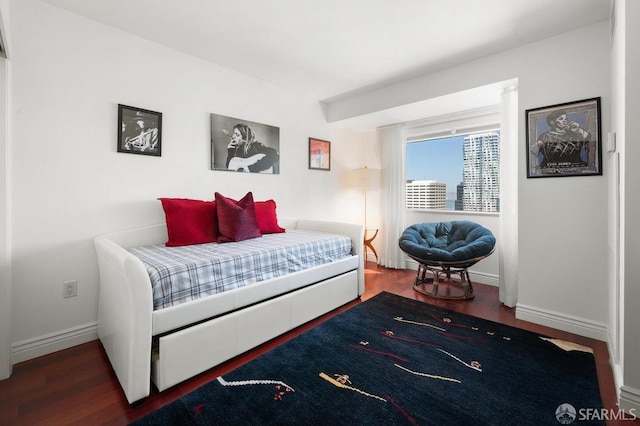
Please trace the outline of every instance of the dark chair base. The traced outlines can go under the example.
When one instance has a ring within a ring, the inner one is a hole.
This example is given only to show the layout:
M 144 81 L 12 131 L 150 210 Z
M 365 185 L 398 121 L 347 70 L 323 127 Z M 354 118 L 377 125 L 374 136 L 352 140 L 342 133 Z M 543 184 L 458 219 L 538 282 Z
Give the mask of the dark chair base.
M 473 299 L 475 295 L 468 271 L 468 269 L 479 261 L 487 257 L 493 253 L 493 249 L 491 252 L 485 255 L 470 259 L 452 262 L 436 261 L 424 259 L 408 254 L 409 257 L 416 261 L 419 265 L 415 282 L 413 286 L 414 290 L 428 296 L 441 299 L 462 300 Z M 427 278 L 427 272 L 432 273 L 432 278 Z M 453 279 L 452 275 L 456 276 L 460 279 Z
M 416 279 L 413 286 L 414 290 L 430 297 L 445 299 L 467 300 L 474 298 L 474 290 L 469 275 L 467 267 L 458 267 L 446 265 L 439 265 L 437 266 L 420 263 L 418 269 Z M 451 275 L 457 275 L 460 279 L 454 280 Z M 427 272 L 432 274 L 431 278 L 427 278 Z

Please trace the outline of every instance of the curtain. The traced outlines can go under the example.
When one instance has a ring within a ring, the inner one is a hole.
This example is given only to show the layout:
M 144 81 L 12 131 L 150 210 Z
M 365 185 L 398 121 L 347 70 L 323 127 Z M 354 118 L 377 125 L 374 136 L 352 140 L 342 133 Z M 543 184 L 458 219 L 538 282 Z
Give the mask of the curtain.
M 379 259 L 379 264 L 389 268 L 406 269 L 406 256 L 400 249 L 398 243 L 400 237 L 405 228 L 404 220 L 405 200 L 404 186 L 405 141 L 405 124 L 395 125 L 378 128 L 377 133 L 378 143 L 381 147 L 382 169 L 381 202 L 382 209 L 381 245 Z
M 518 186 L 518 120 L 517 115 L 518 93 L 517 86 L 513 85 L 503 89 L 501 104 L 501 148 L 500 177 L 500 209 L 499 232 L 501 238 L 499 256 L 499 300 L 507 306 L 513 307 L 517 304 L 518 274 Z

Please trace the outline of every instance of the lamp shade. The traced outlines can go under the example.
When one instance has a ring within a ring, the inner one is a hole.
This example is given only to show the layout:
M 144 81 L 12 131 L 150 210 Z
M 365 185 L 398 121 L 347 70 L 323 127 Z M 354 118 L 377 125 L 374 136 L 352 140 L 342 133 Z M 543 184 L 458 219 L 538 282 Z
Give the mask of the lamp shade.
M 352 169 L 352 178 L 353 186 L 366 189 L 373 188 L 380 188 L 380 169 L 372 169 L 365 166 L 364 168 Z

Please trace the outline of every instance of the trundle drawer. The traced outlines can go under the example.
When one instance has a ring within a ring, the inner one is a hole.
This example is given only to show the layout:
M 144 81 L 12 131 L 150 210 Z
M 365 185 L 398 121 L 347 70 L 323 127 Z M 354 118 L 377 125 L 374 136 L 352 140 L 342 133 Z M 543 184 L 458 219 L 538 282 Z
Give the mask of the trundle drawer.
M 315 318 L 357 298 L 357 272 L 353 271 L 296 291 L 158 338 L 158 355 L 152 360 L 152 379 L 160 391 L 183 381 L 234 357 Z
M 295 327 L 318 317 L 353 300 L 358 298 L 357 273 L 355 270 L 330 279 L 323 282 L 322 286 L 311 286 L 296 292 L 296 297 L 293 305 L 292 318 Z

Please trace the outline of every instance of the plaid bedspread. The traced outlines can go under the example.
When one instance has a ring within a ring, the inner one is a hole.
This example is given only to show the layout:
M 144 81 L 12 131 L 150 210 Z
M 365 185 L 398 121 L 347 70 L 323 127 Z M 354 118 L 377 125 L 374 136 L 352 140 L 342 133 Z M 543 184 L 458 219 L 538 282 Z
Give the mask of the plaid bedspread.
M 159 245 L 134 248 L 128 250 L 142 261 L 150 277 L 152 286 L 154 309 L 160 309 L 251 284 L 334 261 L 352 255 L 352 246 L 350 238 L 340 235 L 304 230 L 288 230 L 284 233 L 263 235 L 262 237 L 238 242 L 218 244 L 214 243 L 177 247 L 169 247 Z

